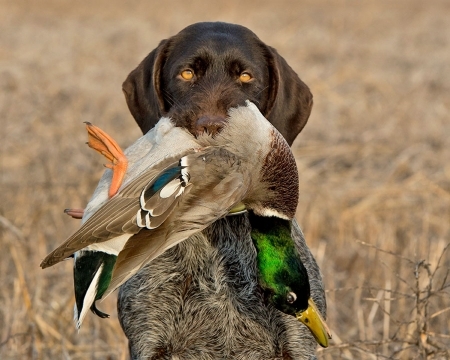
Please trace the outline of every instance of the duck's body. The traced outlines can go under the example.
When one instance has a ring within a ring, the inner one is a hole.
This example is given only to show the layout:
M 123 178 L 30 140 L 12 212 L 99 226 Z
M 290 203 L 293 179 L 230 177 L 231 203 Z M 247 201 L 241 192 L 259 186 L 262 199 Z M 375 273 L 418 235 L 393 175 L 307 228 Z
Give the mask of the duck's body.
M 75 285 L 77 302 L 76 323 L 79 328 L 88 308 L 101 316 L 106 315 L 97 310 L 93 302 L 101 297 L 106 291 L 107 295 L 138 271 L 142 266 L 156 258 L 166 250 L 205 228 L 240 204 L 262 216 L 275 216 L 287 219 L 293 219 L 298 199 L 298 176 L 294 158 L 281 134 L 264 118 L 254 104 L 249 103 L 244 107 L 231 109 L 228 123 L 222 131 L 214 137 L 206 135 L 195 138 L 184 130 L 172 127 L 162 138 L 159 144 L 157 140 L 149 147 L 141 147 L 145 140 L 139 140 L 126 154 L 130 162 L 127 175 L 119 185 L 120 191 L 109 200 L 107 190 L 111 179 L 103 178 L 84 214 L 82 227 L 60 246 L 47 256 L 41 264 L 43 268 L 53 265 L 75 253 L 75 276 L 84 268 L 76 263 L 89 264 L 88 272 L 79 277 L 84 283 Z M 178 153 L 175 149 L 178 145 L 182 147 Z M 249 123 L 254 124 L 255 128 L 248 128 Z M 115 261 L 113 271 L 110 264 Z

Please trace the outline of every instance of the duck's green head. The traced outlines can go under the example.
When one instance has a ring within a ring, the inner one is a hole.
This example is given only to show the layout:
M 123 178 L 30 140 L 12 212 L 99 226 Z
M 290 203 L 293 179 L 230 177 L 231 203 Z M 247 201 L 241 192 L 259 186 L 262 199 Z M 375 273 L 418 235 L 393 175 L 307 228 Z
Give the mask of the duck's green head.
M 310 296 L 310 286 L 307 272 L 300 258 L 291 235 L 291 225 L 290 221 L 274 217 L 261 217 L 250 213 L 249 217 L 252 228 L 251 235 L 257 251 L 257 261 L 259 284 L 263 289 L 269 302 L 277 309 L 286 314 L 294 316 L 308 327 L 319 344 L 324 347 L 328 346 L 329 331 L 325 323 Z

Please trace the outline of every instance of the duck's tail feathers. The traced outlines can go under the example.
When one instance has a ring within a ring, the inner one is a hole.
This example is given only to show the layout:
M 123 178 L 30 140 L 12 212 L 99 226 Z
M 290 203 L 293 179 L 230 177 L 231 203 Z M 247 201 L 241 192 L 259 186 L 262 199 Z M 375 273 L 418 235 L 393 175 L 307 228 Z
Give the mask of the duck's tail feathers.
M 88 288 L 82 298 L 77 298 L 76 303 L 74 307 L 74 319 L 75 325 L 77 330 L 79 330 L 84 319 L 88 311 L 92 306 L 96 309 L 94 303 L 96 299 L 99 280 L 103 269 L 104 264 L 101 264 L 90 283 Z

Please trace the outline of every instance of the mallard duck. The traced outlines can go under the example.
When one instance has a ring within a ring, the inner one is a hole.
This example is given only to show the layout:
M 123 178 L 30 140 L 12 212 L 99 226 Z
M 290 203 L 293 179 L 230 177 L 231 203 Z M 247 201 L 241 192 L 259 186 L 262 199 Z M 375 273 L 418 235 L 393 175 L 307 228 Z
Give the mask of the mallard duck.
M 77 295 L 77 328 L 80 325 L 89 307 L 99 316 L 107 316 L 95 308 L 95 300 L 107 295 L 138 271 L 141 267 L 172 246 L 205 228 L 234 209 L 247 208 L 261 216 L 275 216 L 285 219 L 293 219 L 298 198 L 298 177 L 294 159 L 286 142 L 252 103 L 246 106 L 231 110 L 227 125 L 221 133 L 214 137 L 206 135 L 195 139 L 183 129 L 172 127 L 166 118 L 151 132 L 127 150 L 132 163 L 122 185 L 108 179 L 100 184 L 87 208 L 82 227 L 59 247 L 47 256 L 41 264 L 43 268 L 53 265 L 75 253 L 75 288 Z M 146 140 L 157 145 L 145 155 L 138 150 Z M 91 129 L 90 134 L 96 134 L 90 145 L 100 151 L 97 141 L 106 135 Z M 167 149 L 174 149 L 181 144 L 187 148 L 174 156 L 167 156 Z M 106 151 L 108 158 L 114 162 L 119 157 L 112 151 Z M 112 184 L 109 188 L 109 196 L 105 195 L 105 183 Z M 250 122 L 256 124 L 257 131 L 246 126 Z M 151 241 L 142 241 L 142 236 L 151 236 Z M 118 193 L 110 190 L 113 185 L 120 189 Z M 157 146 L 166 150 L 162 153 Z M 135 154 L 139 154 L 137 162 Z

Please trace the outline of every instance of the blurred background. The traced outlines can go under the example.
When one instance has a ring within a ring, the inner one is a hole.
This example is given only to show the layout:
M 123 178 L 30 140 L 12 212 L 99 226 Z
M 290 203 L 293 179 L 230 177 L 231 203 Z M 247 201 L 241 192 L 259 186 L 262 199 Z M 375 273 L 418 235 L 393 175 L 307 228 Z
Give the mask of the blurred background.
M 100 307 L 112 316 L 105 321 L 89 314 L 79 334 L 72 323 L 73 293 L 71 260 L 44 271 L 39 268 L 40 260 L 78 227 L 80 223 L 63 214 L 65 207 L 84 207 L 103 171 L 103 158 L 85 145 L 87 137 L 83 122 L 91 121 L 109 133 L 125 148 L 141 135 L 127 108 L 120 88 L 125 77 L 161 40 L 198 21 L 225 21 L 245 25 L 280 53 L 311 88 L 315 104 L 309 122 L 292 147 L 299 165 L 301 194 L 297 215 L 310 247 L 322 270 L 328 298 L 328 323 L 334 334 L 331 347 L 318 350 L 319 359 L 449 359 L 450 351 L 450 201 L 450 1 L 427 2 L 419 0 L 379 1 L 278 0 L 274 1 L 126 1 L 0 0 L 0 189 L 0 359 L 128 359 L 127 344 L 117 319 L 115 297 L 107 298 Z

